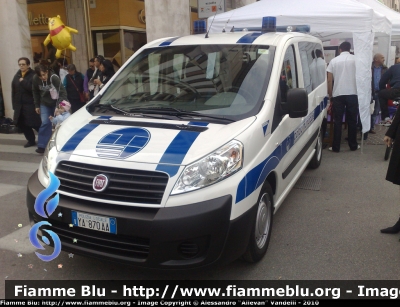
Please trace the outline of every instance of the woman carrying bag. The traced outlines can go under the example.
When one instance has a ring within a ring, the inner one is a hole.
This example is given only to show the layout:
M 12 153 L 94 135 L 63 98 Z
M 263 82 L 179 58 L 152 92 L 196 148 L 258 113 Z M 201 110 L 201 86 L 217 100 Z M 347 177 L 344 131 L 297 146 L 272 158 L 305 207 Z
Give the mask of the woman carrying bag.
M 34 99 L 36 113 L 40 114 L 42 123 L 39 129 L 37 147 L 36 152 L 42 154 L 43 154 L 52 133 L 52 124 L 48 116 L 54 116 L 55 109 L 59 101 L 67 100 L 67 94 L 64 87 L 61 82 L 59 77 L 55 74 L 47 67 L 43 65 L 38 65 L 35 69 L 36 74 L 33 78 L 32 90 Z
M 66 89 L 68 101 L 70 102 L 71 106 L 71 115 L 78 110 L 86 103 L 86 99 L 84 93 L 84 89 L 83 85 L 84 81 L 84 75 L 81 73 L 76 71 L 76 67 L 73 63 L 67 66 L 68 75 L 63 79 L 63 85 Z

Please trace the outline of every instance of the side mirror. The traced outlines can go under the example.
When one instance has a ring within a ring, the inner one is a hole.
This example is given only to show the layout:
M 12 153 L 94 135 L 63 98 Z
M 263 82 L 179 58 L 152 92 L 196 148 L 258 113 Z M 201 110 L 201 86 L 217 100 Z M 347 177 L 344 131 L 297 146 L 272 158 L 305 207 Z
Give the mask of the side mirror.
M 301 88 L 293 88 L 295 89 L 290 89 L 287 93 L 287 100 L 285 105 L 288 112 L 290 118 L 298 118 L 306 116 L 308 113 L 308 95 L 305 89 Z

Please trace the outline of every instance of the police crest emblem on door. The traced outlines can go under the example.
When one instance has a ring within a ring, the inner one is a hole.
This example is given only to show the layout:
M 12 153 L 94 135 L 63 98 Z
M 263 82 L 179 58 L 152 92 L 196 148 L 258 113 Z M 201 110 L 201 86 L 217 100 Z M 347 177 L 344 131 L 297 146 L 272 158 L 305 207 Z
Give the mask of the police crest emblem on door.
M 104 158 L 125 159 L 135 154 L 145 147 L 150 139 L 150 134 L 148 130 L 141 128 L 133 127 L 127 128 L 119 129 L 109 133 L 100 140 L 96 146 L 96 152 L 98 156 Z

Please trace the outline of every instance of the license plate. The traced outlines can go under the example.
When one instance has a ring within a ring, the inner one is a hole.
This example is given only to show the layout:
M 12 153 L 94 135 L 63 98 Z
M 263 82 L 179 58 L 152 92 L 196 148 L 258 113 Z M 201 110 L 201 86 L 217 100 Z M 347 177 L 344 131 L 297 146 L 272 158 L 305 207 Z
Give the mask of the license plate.
M 72 215 L 72 222 L 74 226 L 99 231 L 115 234 L 117 233 L 116 224 L 116 218 L 100 216 L 82 212 L 71 211 Z

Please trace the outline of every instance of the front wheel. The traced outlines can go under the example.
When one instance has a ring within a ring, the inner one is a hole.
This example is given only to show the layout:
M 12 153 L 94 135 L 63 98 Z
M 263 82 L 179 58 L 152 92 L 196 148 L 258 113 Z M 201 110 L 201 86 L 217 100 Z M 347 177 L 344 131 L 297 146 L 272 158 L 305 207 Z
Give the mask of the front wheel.
M 242 258 L 246 261 L 251 262 L 257 262 L 261 260 L 266 253 L 269 244 L 271 233 L 273 218 L 273 195 L 272 190 L 268 182 L 265 182 L 262 188 L 258 199 L 257 208 L 257 213 L 255 217 L 254 222 L 253 228 L 251 233 L 248 246 L 246 251 Z
M 309 163 L 308 168 L 313 169 L 315 169 L 319 167 L 321 163 L 322 157 L 322 149 L 323 139 L 322 130 L 320 129 L 318 134 L 317 141 L 315 148 L 315 152 L 310 162 Z

